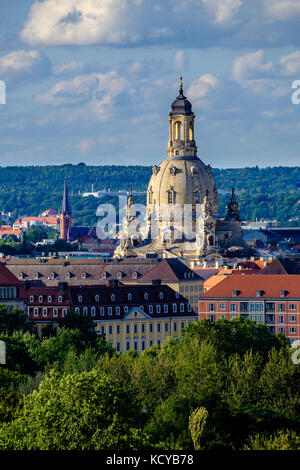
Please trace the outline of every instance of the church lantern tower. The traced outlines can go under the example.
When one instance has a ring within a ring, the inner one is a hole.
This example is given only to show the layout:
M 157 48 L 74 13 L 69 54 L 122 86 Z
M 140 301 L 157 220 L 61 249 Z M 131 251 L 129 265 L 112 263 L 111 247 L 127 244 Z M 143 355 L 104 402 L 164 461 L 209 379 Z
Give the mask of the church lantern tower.
M 64 180 L 64 189 L 63 196 L 62 207 L 60 215 L 60 239 L 62 239 L 66 241 L 69 241 L 70 237 L 72 221 L 72 212 L 71 207 L 69 202 L 67 186 L 66 181 L 66 177 Z

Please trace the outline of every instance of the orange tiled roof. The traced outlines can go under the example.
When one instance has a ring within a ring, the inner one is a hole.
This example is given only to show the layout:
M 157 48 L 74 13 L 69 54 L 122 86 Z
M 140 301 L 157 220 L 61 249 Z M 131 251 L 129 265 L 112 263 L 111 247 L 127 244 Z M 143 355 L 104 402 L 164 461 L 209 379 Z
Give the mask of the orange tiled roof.
M 280 298 L 280 291 L 286 291 L 286 294 L 284 298 L 300 298 L 300 275 L 284 275 L 279 274 L 275 275 L 255 275 L 257 274 L 245 275 L 238 275 L 226 276 L 222 281 L 208 291 L 201 295 L 201 298 L 220 298 L 228 297 L 232 298 L 232 291 L 236 290 L 239 292 L 236 298 L 256 298 L 257 291 L 262 291 L 260 298 Z
M 48 216 L 46 217 L 22 217 L 22 219 L 21 220 L 26 222 L 33 221 L 39 221 L 44 222 L 48 224 L 56 224 L 59 219 L 59 217 L 55 216 Z

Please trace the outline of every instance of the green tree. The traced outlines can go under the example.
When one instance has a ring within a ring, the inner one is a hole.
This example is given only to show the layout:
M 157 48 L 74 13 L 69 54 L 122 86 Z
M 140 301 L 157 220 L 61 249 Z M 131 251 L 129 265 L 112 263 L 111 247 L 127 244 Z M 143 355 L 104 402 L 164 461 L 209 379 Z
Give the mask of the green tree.
M 5 332 L 11 335 L 15 331 L 20 330 L 24 331 L 32 329 L 32 324 L 28 321 L 28 317 L 26 313 L 21 309 L 13 308 L 9 311 L 8 307 L 4 305 L 0 305 L 0 333 Z
M 39 390 L 24 398 L 22 408 L 19 412 L 16 419 L 9 424 L 0 428 L 0 448 L 7 450 L 96 450 L 107 449 L 111 450 L 136 449 L 145 445 L 145 438 L 133 430 L 138 413 L 130 395 L 111 377 L 94 370 L 94 371 L 68 375 L 61 377 L 52 372 L 40 385 Z
M 203 407 L 202 407 L 195 409 L 190 416 L 189 421 L 189 428 L 192 438 L 195 450 L 201 450 L 201 439 L 204 429 L 208 414 L 207 410 Z

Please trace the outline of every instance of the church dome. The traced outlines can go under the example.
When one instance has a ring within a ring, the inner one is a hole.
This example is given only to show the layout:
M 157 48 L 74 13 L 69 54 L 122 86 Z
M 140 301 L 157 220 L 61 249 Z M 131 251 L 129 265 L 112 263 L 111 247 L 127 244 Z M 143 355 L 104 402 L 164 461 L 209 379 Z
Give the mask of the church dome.
M 202 204 L 205 196 L 207 195 L 212 204 L 213 213 L 217 214 L 218 210 L 217 203 L 217 191 L 215 182 L 210 166 L 206 166 L 198 157 L 182 157 L 163 160 L 158 166 L 153 167 L 153 173 L 148 186 L 148 203 L 157 205 L 178 204 L 182 206 L 186 204 Z

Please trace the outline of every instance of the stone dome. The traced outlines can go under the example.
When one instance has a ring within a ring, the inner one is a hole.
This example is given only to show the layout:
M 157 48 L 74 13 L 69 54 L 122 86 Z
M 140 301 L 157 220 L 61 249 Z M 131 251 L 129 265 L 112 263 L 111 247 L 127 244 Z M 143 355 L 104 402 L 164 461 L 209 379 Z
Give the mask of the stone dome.
M 217 191 L 215 182 L 210 166 L 207 166 L 196 156 L 189 157 L 167 158 L 158 165 L 153 167 L 153 173 L 150 179 L 147 192 L 148 198 L 148 203 L 160 205 L 170 203 L 169 196 L 170 190 L 174 196 L 173 203 L 182 205 L 195 203 L 202 204 L 206 194 L 212 205 L 213 213 L 218 214 L 217 197 Z
M 191 115 L 192 113 L 192 105 L 184 95 L 182 89 L 180 89 L 180 92 L 176 99 L 171 105 L 171 110 L 170 115 L 177 114 L 187 115 Z

